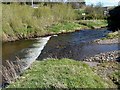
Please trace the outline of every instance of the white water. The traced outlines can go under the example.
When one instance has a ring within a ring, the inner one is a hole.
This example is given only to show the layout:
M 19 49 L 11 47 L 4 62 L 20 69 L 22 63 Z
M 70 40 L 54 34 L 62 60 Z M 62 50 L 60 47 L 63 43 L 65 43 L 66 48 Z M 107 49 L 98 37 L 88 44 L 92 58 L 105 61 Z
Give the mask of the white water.
M 44 48 L 51 36 L 47 36 L 49 37 L 37 38 L 37 42 L 32 45 L 32 47 L 28 48 L 26 48 L 20 51 L 19 53 L 23 55 L 17 55 L 20 60 L 19 64 L 20 63 L 22 63 L 23 67 L 22 66 L 22 70 L 24 70 L 30 67 L 30 66 L 38 57 L 41 53 L 41 52 Z

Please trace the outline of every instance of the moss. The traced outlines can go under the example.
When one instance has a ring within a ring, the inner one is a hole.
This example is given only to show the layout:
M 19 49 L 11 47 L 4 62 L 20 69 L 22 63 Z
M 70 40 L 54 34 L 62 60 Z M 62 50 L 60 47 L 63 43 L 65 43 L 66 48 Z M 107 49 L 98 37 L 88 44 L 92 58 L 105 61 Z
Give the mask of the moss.
M 49 60 L 38 61 L 34 62 L 31 68 L 32 69 L 27 70 L 16 82 L 8 86 L 8 88 L 57 88 L 55 89 L 60 88 L 107 88 L 112 87 L 108 84 L 100 77 L 92 71 L 92 70 L 88 65 L 84 63 L 79 61 L 75 61 L 70 59 L 59 59 L 61 60 L 55 59 L 47 59 Z

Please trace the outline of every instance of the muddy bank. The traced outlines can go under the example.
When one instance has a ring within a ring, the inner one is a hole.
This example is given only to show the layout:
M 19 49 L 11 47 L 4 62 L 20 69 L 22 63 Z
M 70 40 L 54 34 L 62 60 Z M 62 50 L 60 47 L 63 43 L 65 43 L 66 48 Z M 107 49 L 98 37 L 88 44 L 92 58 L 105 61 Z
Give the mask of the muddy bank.
M 87 57 L 84 59 L 82 60 L 92 62 L 95 61 L 93 62 L 98 62 L 102 63 L 100 62 L 113 61 L 118 61 L 119 63 L 120 59 L 119 54 L 120 54 L 120 50 L 116 51 L 114 51 L 103 53 L 98 54 L 92 57 Z

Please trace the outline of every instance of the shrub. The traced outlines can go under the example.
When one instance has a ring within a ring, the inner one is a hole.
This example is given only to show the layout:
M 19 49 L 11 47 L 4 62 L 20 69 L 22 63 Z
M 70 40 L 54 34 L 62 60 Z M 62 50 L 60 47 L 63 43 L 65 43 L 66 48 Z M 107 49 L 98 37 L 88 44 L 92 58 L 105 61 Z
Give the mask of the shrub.
M 40 4 L 39 8 L 33 8 L 28 5 L 21 5 L 17 3 L 13 3 L 8 5 L 2 4 L 2 22 L 3 30 L 4 34 L 9 35 L 11 37 L 18 36 L 16 37 L 23 38 L 28 37 L 32 35 L 33 36 L 37 34 L 38 36 L 43 35 L 47 33 L 48 33 L 46 29 L 47 26 L 51 26 L 53 24 L 57 24 L 55 23 L 67 21 L 74 20 L 76 16 L 76 14 L 72 8 L 71 5 L 57 3 L 57 4 L 52 5 L 52 7 L 49 5 L 43 5 L 42 8 Z

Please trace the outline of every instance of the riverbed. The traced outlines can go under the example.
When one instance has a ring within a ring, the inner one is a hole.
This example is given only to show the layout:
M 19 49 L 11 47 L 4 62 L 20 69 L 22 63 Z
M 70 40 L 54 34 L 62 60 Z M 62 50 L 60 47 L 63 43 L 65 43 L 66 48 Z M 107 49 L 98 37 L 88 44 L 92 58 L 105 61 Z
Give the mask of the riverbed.
M 118 44 L 101 44 L 101 45 L 91 41 L 102 38 L 106 36 L 110 31 L 106 30 L 80 30 L 80 31 L 72 33 L 66 34 L 61 34 L 56 37 L 51 37 L 51 38 L 46 45 L 46 46 L 43 50 L 39 57 L 38 56 L 38 60 L 42 60 L 48 58 L 68 58 L 76 60 L 82 60 L 87 57 L 91 57 L 97 54 L 103 53 L 111 51 L 118 50 Z

